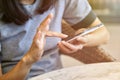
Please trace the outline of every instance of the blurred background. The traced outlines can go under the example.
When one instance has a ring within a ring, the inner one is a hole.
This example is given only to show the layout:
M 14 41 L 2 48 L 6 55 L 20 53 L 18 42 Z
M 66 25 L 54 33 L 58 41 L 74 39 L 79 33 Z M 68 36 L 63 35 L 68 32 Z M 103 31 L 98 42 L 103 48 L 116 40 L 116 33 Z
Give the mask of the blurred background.
M 120 39 L 120 35 L 119 37 L 120 31 L 120 0 L 88 0 L 93 9 L 96 14 L 105 25 L 109 31 L 110 33 L 110 39 L 107 44 L 106 44 L 102 46 L 105 50 L 106 51 L 111 55 L 118 60 L 120 60 L 120 41 L 119 43 Z M 63 66 L 66 67 L 81 65 L 84 63 L 81 62 L 77 62 L 79 61 L 75 60 L 74 59 L 67 56 L 63 56 L 62 54 L 62 58 Z
M 120 22 L 119 18 L 120 20 L 120 0 L 88 0 L 96 14 L 97 14 L 102 21 L 107 22 Z

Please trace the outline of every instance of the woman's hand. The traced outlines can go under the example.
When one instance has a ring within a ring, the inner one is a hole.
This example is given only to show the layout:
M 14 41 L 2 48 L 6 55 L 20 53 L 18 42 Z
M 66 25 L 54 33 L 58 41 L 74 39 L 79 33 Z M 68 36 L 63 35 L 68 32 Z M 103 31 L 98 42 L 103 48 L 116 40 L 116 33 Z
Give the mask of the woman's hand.
M 73 53 L 77 51 L 82 49 L 86 44 L 87 43 L 87 39 L 85 37 L 81 36 L 77 36 L 76 38 L 69 41 L 62 41 L 58 43 L 58 46 L 61 52 L 66 53 Z M 82 28 L 76 32 L 75 35 L 79 34 L 80 33 L 81 33 L 86 30 L 86 28 Z
M 51 20 L 53 16 L 52 14 L 49 14 L 46 19 L 42 22 L 38 28 L 33 40 L 31 47 L 27 53 L 24 57 L 23 59 L 25 60 L 27 64 L 35 63 L 36 62 L 40 59 L 43 53 L 44 49 L 44 47 L 46 39 L 45 39 L 47 31 L 49 30 L 49 25 Z
M 67 53 L 73 53 L 83 48 L 84 47 L 88 47 L 97 46 L 103 44 L 104 44 L 108 41 L 110 36 L 109 37 L 109 33 L 105 26 L 102 25 L 102 27 L 86 35 L 82 36 L 78 36 L 78 38 L 77 38 L 72 41 L 68 43 L 69 42 L 62 41 L 58 43 L 58 46 L 62 52 Z M 89 27 L 93 27 L 99 24 L 101 24 L 101 21 L 97 18 L 96 18 L 93 23 L 88 26 Z M 85 29 L 79 29 L 77 32 L 77 34 L 82 31 Z
M 68 36 L 66 35 L 61 33 L 50 31 L 49 30 L 49 25 L 53 16 L 51 13 L 49 16 L 48 14 L 48 17 L 42 22 L 38 28 L 33 40 L 31 47 L 23 59 L 24 59 L 27 64 L 31 64 L 37 62 L 41 57 L 44 51 L 44 47 L 46 40 L 46 38 L 45 40 L 46 36 L 53 37 L 65 38 Z
M 78 37 L 75 39 L 69 42 L 65 41 L 62 41 L 58 43 L 58 46 L 61 52 L 62 51 L 64 53 L 73 53 L 77 51 L 82 49 L 87 42 L 87 39 L 84 37 L 78 36 L 80 37 Z

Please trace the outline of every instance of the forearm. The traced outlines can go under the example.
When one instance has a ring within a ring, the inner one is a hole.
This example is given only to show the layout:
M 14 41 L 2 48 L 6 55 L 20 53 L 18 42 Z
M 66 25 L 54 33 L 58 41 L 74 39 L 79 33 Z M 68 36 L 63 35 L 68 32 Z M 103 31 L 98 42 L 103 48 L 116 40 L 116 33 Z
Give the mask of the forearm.
M 91 33 L 84 36 L 86 39 L 86 44 L 84 45 L 85 47 L 94 46 L 100 45 L 106 43 L 109 39 L 109 33 L 105 26 L 102 26 L 102 27 L 98 29 Z M 94 22 L 90 25 L 89 24 L 88 28 L 93 27 L 97 25 L 102 23 L 97 17 Z M 80 33 L 81 29 L 77 31 L 76 30 L 76 34 Z
M 46 34 L 48 30 L 49 32 L 49 25 L 51 20 L 53 16 L 52 14 L 49 14 L 45 20 L 38 26 L 35 36 L 34 36 L 32 44 L 30 48 L 26 54 L 25 56 L 24 54 L 24 56 L 12 70 L 5 74 L 0 77 L 0 80 L 23 80 L 25 79 L 27 74 L 28 74 L 33 63 L 34 63 L 40 60 L 44 50 L 44 47 L 46 39 Z
M 100 45 L 106 43 L 109 39 L 109 33 L 105 27 L 101 27 L 101 28 L 85 36 L 85 37 L 87 41 L 88 42 L 84 45 L 87 47 L 91 46 L 95 46 Z
M 20 63 L 19 61 L 18 63 L 14 68 L 7 73 L 1 76 L 0 79 L 1 80 L 24 80 L 26 76 L 29 72 L 32 65 L 33 64 L 27 64 L 24 59 L 25 58 L 21 59 Z

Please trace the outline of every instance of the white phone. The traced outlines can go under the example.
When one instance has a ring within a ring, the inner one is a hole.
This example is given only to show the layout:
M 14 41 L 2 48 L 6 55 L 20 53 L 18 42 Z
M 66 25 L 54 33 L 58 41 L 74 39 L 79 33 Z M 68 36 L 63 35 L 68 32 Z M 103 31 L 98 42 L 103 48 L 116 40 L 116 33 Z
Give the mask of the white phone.
M 103 25 L 102 23 L 100 24 L 99 24 L 93 27 L 89 28 L 81 33 L 80 33 L 76 35 L 74 35 L 76 36 L 72 38 L 67 41 L 68 42 L 69 42 L 75 39 L 79 36 L 83 36 L 92 32 L 104 26 Z

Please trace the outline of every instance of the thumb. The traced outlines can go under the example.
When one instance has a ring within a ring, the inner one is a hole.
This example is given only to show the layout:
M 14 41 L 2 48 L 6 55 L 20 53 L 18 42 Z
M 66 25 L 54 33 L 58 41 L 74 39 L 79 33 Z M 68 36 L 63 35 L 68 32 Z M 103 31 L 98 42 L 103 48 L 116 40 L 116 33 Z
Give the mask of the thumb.
M 87 28 L 83 28 L 79 29 L 79 30 L 75 32 L 75 36 L 76 35 L 85 31 L 86 29 Z

